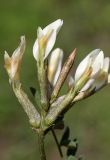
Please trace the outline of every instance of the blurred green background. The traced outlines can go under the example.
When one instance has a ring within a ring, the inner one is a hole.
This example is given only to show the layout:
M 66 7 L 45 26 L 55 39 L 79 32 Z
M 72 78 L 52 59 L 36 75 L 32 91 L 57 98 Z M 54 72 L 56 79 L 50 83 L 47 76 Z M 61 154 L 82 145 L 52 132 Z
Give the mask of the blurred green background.
M 8 77 L 3 67 L 4 63 L 3 60 L 4 50 L 7 50 L 10 56 L 19 43 L 21 35 L 26 35 L 27 46 L 22 65 L 21 75 L 21 79 L 26 92 L 32 97 L 29 90 L 29 86 L 36 86 L 36 64 L 32 54 L 32 49 L 36 36 L 36 30 L 38 26 L 43 27 L 59 18 L 64 19 L 64 25 L 57 39 L 56 46 L 64 49 L 65 57 L 77 46 L 77 57 L 75 67 L 81 59 L 92 50 L 96 48 L 102 48 L 106 56 L 110 56 L 110 1 L 108 0 L 60 0 L 9 0 L 11 1 L 4 0 L 0 0 L 0 160 L 35 160 L 39 159 L 38 151 L 37 138 L 36 134 L 31 129 L 28 123 L 27 118 L 22 108 L 15 97 L 8 82 Z M 76 104 L 66 115 L 65 119 L 65 123 L 71 127 L 71 137 L 73 138 L 77 137 L 79 142 L 79 150 L 78 154 L 83 155 L 88 160 L 109 160 L 110 158 L 110 85 L 101 90 L 100 92 L 89 98 Z M 50 133 L 46 140 L 46 149 L 48 160 L 59 160 L 59 156 L 54 142 Z M 57 132 L 60 138 L 61 133 Z

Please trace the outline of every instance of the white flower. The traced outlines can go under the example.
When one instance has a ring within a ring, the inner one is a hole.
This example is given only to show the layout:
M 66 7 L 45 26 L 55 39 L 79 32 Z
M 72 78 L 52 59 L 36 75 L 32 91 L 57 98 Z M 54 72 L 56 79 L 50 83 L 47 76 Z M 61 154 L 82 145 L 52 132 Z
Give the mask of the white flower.
M 104 60 L 103 66 L 97 76 L 93 78 L 89 78 L 91 79 L 86 83 L 86 85 L 80 90 L 84 92 L 85 91 L 91 88 L 91 86 L 94 90 L 95 91 L 99 90 L 101 88 L 107 84 L 108 82 L 108 75 L 110 63 L 110 61 L 109 57 L 106 57 Z
M 88 89 L 92 88 L 96 91 L 98 90 L 108 83 L 109 78 L 108 78 L 109 76 L 108 75 L 110 63 L 110 59 L 108 57 L 104 58 L 104 52 L 99 49 L 95 49 L 97 50 L 94 50 L 83 59 L 85 60 L 81 61 L 81 62 L 77 68 L 75 75 L 75 77 L 74 82 L 72 79 L 71 81 L 72 76 L 70 76 L 70 80 L 73 84 L 73 85 L 77 84 L 78 80 L 79 82 L 82 76 L 83 77 L 86 71 L 89 67 L 93 69 L 92 70 L 91 75 L 90 75 L 88 80 L 85 85 L 84 85 L 80 91 L 81 92 L 87 91 Z
M 82 62 L 81 60 L 81 62 L 77 68 L 75 75 L 75 82 L 77 82 L 81 77 L 89 66 L 91 66 L 93 71 L 92 72 L 91 77 L 95 77 L 103 66 L 104 58 L 103 50 L 102 52 L 100 49 L 96 49 L 94 50 L 87 55 L 83 60 Z
M 56 49 L 52 52 L 49 60 L 48 69 L 48 79 L 50 83 L 54 86 L 56 83 L 60 74 L 62 65 L 63 55 L 63 51 L 60 49 L 58 48 Z
M 104 60 L 103 69 L 102 67 L 101 71 L 98 76 L 95 80 L 94 84 L 95 88 L 96 91 L 103 87 L 104 85 L 108 84 L 108 79 L 109 75 L 108 71 L 109 73 L 110 62 L 110 58 L 108 57 L 107 56 Z
M 20 65 L 22 58 L 23 55 L 25 50 L 25 42 L 26 44 L 25 40 L 25 36 L 21 36 L 21 41 L 19 46 L 13 53 L 11 57 L 10 57 L 6 51 L 5 52 L 4 57 L 5 65 L 4 65 L 7 71 L 10 78 L 10 80 L 18 80 L 19 78 L 19 71 Z
M 37 31 L 38 37 L 35 42 L 33 48 L 33 55 L 36 60 L 38 59 L 39 51 L 40 45 L 39 47 L 39 42 L 41 39 L 45 39 L 46 43 L 45 50 L 44 60 L 46 58 L 52 49 L 55 43 L 56 39 L 56 37 L 60 29 L 63 24 L 63 21 L 60 19 L 59 19 L 54 22 L 45 27 L 43 30 L 40 28 L 38 28 L 38 33 Z

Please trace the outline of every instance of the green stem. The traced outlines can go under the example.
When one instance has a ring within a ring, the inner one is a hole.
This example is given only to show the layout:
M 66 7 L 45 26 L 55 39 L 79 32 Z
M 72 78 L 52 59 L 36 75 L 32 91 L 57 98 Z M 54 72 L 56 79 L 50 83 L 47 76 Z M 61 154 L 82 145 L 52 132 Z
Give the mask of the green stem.
M 49 105 L 48 100 L 48 94 L 47 83 L 48 85 L 47 80 L 47 63 L 48 62 L 44 61 L 43 57 L 44 59 L 43 54 L 44 50 L 40 50 L 40 56 L 37 63 L 38 73 L 38 78 L 40 90 L 41 104 L 43 110 L 46 111 L 48 110 L 48 103 Z
M 44 134 L 41 130 L 38 134 L 38 140 L 39 148 L 40 156 L 40 160 L 46 160 L 46 156 L 44 146 Z
M 45 123 L 48 125 L 52 125 L 52 124 L 56 119 L 58 116 L 59 115 L 64 111 L 62 110 L 65 110 L 68 106 L 72 100 L 72 98 L 73 100 L 76 94 L 76 93 L 75 89 L 72 93 L 71 90 L 69 92 L 61 103 L 55 107 L 51 108 L 50 109 L 45 119 Z
M 55 133 L 54 129 L 51 129 L 51 131 L 56 143 L 60 156 L 63 157 L 63 154 L 60 146 L 57 138 Z

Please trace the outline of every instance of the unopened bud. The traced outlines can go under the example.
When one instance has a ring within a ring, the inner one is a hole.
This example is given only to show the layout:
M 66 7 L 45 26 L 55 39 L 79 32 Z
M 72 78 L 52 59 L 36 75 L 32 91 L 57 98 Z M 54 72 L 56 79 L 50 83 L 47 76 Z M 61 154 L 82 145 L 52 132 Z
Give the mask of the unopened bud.
M 21 38 L 21 42 L 19 46 L 14 52 L 11 57 L 10 57 L 6 51 L 5 52 L 4 57 L 5 65 L 4 65 L 6 70 L 7 70 L 10 80 L 11 81 L 15 80 L 13 81 L 15 81 L 19 79 L 19 71 L 22 58 L 23 55 L 25 50 L 25 38 L 23 35 Z
M 53 85 L 55 85 L 59 76 L 61 69 L 63 57 L 63 51 L 60 49 L 59 48 L 55 49 L 52 53 L 49 61 L 48 70 L 48 76 L 49 82 Z

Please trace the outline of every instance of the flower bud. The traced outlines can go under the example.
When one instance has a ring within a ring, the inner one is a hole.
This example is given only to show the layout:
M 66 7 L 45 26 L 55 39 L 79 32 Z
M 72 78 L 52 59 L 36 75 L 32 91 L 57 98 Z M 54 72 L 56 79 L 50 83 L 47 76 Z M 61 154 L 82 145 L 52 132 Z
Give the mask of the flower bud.
M 49 60 L 48 69 L 48 79 L 50 83 L 54 86 L 56 83 L 60 74 L 61 69 L 62 65 L 63 55 L 63 51 L 60 49 L 58 48 L 56 49 L 52 52 Z
M 19 46 L 13 53 L 11 57 L 10 57 L 6 51 L 5 52 L 4 57 L 5 65 L 4 65 L 6 70 L 7 70 L 9 77 L 11 81 L 13 80 L 15 81 L 19 79 L 19 73 L 20 65 L 22 58 L 23 55 L 25 50 L 25 36 L 21 36 L 21 41 Z

